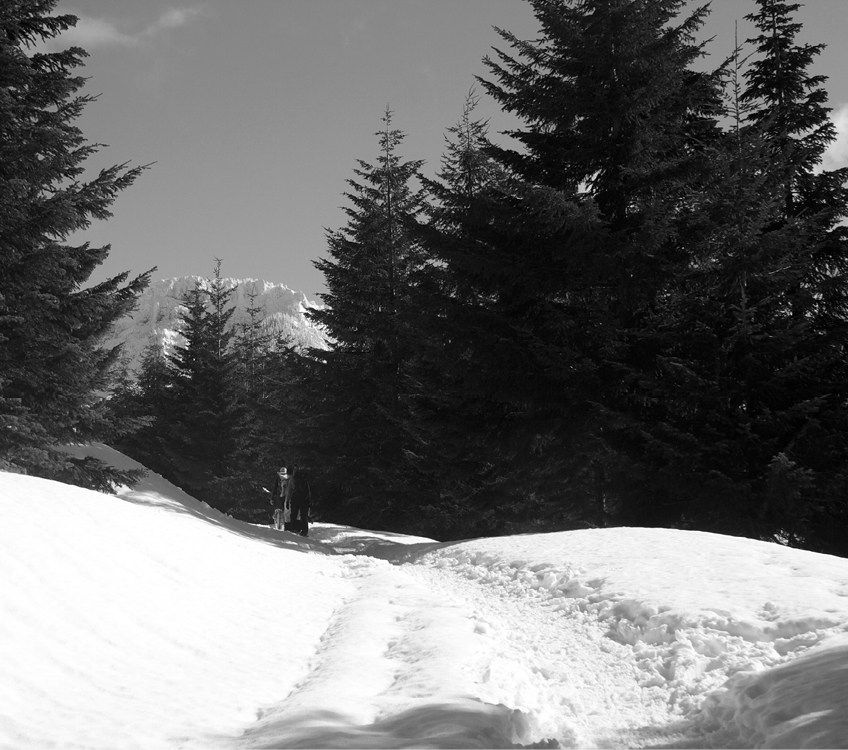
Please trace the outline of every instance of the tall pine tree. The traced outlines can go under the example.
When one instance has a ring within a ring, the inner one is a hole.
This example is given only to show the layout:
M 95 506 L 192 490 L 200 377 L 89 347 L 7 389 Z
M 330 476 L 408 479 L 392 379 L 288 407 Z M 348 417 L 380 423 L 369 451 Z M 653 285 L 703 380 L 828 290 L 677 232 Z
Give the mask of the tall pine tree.
M 361 160 L 355 172 L 360 181 L 350 180 L 348 223 L 344 229 L 328 233 L 329 257 L 314 264 L 325 275 L 328 292 L 321 297 L 327 307 L 310 313 L 314 320 L 325 327 L 332 341 L 330 352 L 313 352 L 319 363 L 314 367 L 315 407 L 319 413 L 311 428 L 316 442 L 321 444 L 321 455 L 316 457 L 324 465 L 334 467 L 324 482 L 337 503 L 335 519 L 384 526 L 391 520 L 403 526 L 421 505 L 419 495 L 427 493 L 427 485 L 417 460 L 420 450 L 409 410 L 409 364 L 415 353 L 412 322 L 416 316 L 411 291 L 423 260 L 410 228 L 421 209 L 421 194 L 413 185 L 422 161 L 403 161 L 397 152 L 404 133 L 392 127 L 392 112 L 387 109 L 383 118 L 384 128 L 378 133 L 379 153 L 375 165 Z
M 848 548 L 833 529 L 846 522 L 844 507 L 848 446 L 846 439 L 846 306 L 848 247 L 845 228 L 838 224 L 848 210 L 847 171 L 817 172 L 824 151 L 834 135 L 821 79 L 808 72 L 821 47 L 794 43 L 801 26 L 791 18 L 799 6 L 773 0 L 758 0 L 759 11 L 749 17 L 758 28 L 755 54 L 740 101 L 746 110 L 732 112 L 740 127 L 733 127 L 712 161 L 714 181 L 693 201 L 687 232 L 695 261 L 674 295 L 668 295 L 668 320 L 679 341 L 655 372 L 665 380 L 661 391 L 671 395 L 656 412 L 662 428 L 649 431 L 666 450 L 676 443 L 675 459 L 654 475 L 656 483 L 674 485 L 683 521 L 707 529 L 780 540 L 815 549 L 845 553 Z
M 169 409 L 165 427 L 172 443 L 174 476 L 178 485 L 209 502 L 218 504 L 212 487 L 216 481 L 229 475 L 236 446 L 236 435 L 240 422 L 241 407 L 237 398 L 236 381 L 237 367 L 231 344 L 234 332 L 229 322 L 235 309 L 228 303 L 235 289 L 226 285 L 220 274 L 220 261 L 216 261 L 214 278 L 199 281 L 185 296 L 182 334 L 186 343 L 175 348 L 168 358 L 172 378 L 168 396 Z
M 654 523 L 662 520 L 649 492 L 636 492 L 645 481 L 638 460 L 619 440 L 639 427 L 648 395 L 639 391 L 640 374 L 652 368 L 661 339 L 654 313 L 670 281 L 689 263 L 674 224 L 681 207 L 709 173 L 707 146 L 719 138 L 720 92 L 716 75 L 693 72 L 692 65 L 704 52 L 693 39 L 707 12 L 702 8 L 675 25 L 683 0 L 530 0 L 542 32 L 537 41 L 523 41 L 506 31 L 500 32 L 517 56 L 498 51 L 496 60 L 486 59 L 494 80 L 480 82 L 504 109 L 519 116 L 526 126 L 509 133 L 522 148 L 490 147 L 486 151 L 500 163 L 510 179 L 476 199 L 462 246 L 434 243 L 427 248 L 446 262 L 466 303 L 467 388 L 491 403 L 492 433 L 501 437 L 494 456 L 513 470 L 499 482 L 511 495 L 503 512 L 518 508 L 564 522 L 607 523 L 625 515 Z
M 50 16 L 56 0 L 16 0 L 0 5 L 0 265 L 0 469 L 22 471 L 98 488 L 126 479 L 91 459 L 71 459 L 58 449 L 64 443 L 94 440 L 108 432 L 107 412 L 98 393 L 108 388 L 119 351 L 100 346 L 112 323 L 131 309 L 137 296 L 149 282 L 149 272 L 127 282 L 127 272 L 89 287 L 84 286 L 97 266 L 106 259 L 110 246 L 68 245 L 68 238 L 95 219 L 107 219 L 113 199 L 139 176 L 142 169 L 119 165 L 103 169 L 90 181 L 81 181 L 86 161 L 97 153 L 99 145 L 87 143 L 80 129 L 73 124 L 92 97 L 78 94 L 86 79 L 71 72 L 82 64 L 86 53 L 78 47 L 50 53 L 33 51 L 36 44 L 53 38 L 76 23 L 75 16 Z

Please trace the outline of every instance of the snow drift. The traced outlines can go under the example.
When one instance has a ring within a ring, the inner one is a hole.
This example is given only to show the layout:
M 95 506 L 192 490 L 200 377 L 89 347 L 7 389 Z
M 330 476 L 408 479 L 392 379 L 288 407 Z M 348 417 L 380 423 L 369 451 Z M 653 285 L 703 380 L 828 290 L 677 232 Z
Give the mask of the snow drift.
M 309 539 L 235 521 L 205 506 L 152 473 L 134 489 L 108 496 L 32 477 L 0 474 L 0 747 L 511 747 L 522 745 L 580 747 L 848 747 L 848 560 L 738 538 L 661 529 L 600 529 L 441 543 L 432 540 L 318 524 Z M 102 445 L 77 448 L 128 469 L 135 463 Z

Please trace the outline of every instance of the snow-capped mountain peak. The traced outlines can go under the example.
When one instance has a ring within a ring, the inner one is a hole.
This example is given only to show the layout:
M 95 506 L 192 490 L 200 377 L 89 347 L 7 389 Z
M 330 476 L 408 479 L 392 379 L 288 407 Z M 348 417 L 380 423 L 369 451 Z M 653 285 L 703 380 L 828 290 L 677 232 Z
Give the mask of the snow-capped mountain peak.
M 121 343 L 131 371 L 137 371 L 145 348 L 152 342 L 162 343 L 168 349 L 182 342 L 180 331 L 182 299 L 198 284 L 207 288 L 211 280 L 197 276 L 186 276 L 153 281 L 140 296 L 135 310 L 115 324 L 111 335 L 104 343 L 108 348 Z M 295 348 L 302 349 L 310 347 L 327 348 L 327 335 L 305 315 L 308 310 L 322 308 L 320 303 L 309 300 L 303 292 L 293 290 L 283 284 L 254 279 L 227 279 L 222 280 L 226 289 L 235 289 L 229 301 L 236 308 L 230 323 L 235 326 L 247 321 L 252 296 L 254 307 L 260 310 L 265 329 L 274 334 L 281 333 Z

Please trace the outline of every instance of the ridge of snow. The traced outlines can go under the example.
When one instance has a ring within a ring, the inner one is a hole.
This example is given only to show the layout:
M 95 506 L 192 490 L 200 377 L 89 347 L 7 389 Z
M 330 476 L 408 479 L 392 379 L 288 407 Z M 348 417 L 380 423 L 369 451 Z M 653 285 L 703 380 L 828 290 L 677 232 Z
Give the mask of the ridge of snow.
M 0 746 L 133 747 L 506 747 L 555 740 L 563 747 L 839 747 L 848 736 L 848 560 L 747 539 L 667 529 L 610 528 L 440 543 L 429 539 L 315 523 L 308 539 L 229 519 L 151 473 L 138 485 L 109 496 L 50 481 L 0 472 Z M 72 447 L 126 470 L 139 464 L 104 445 Z
M 568 617 L 590 616 L 605 626 L 608 639 L 631 647 L 643 693 L 665 701 L 683 715 L 696 716 L 701 731 L 729 738 L 729 747 L 834 747 L 835 738 L 848 739 L 848 734 L 848 627 L 848 560 L 760 541 L 701 532 L 653 528 L 609 528 L 476 540 L 454 545 L 424 545 L 405 551 L 404 559 L 448 569 L 467 578 L 523 596 L 534 594 L 547 601 L 549 608 Z M 806 682 L 815 698 L 797 690 Z M 772 710 L 772 702 L 783 704 L 781 711 Z M 788 744 L 771 744 L 779 737 Z

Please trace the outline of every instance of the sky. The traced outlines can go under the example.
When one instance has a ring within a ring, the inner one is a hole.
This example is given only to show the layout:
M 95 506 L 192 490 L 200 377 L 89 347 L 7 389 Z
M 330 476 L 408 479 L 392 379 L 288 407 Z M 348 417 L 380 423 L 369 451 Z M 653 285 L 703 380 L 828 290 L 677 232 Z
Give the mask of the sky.
M 0 746 L 23 750 L 48 747 L 155 749 L 290 747 L 399 748 L 517 747 L 844 747 L 848 732 L 848 560 L 737 537 L 670 529 L 608 528 L 444 542 L 322 523 L 312 523 L 308 538 L 238 521 L 211 509 L 151 472 L 134 488 L 100 493 L 39 478 L 0 472 Z M 109 447 L 97 444 L 69 449 L 126 469 L 140 466 Z
M 446 129 L 458 120 L 475 75 L 487 76 L 481 59 L 502 42 L 492 27 L 506 28 L 521 38 L 535 38 L 538 28 L 528 3 L 520 0 L 232 0 L 59 0 L 56 12 L 76 14 L 82 20 L 61 41 L 81 46 L 91 53 L 82 72 L 90 79 L 83 92 L 100 96 L 77 121 L 88 140 L 109 145 L 87 163 L 93 170 L 123 162 L 153 166 L 114 203 L 112 218 L 71 239 L 113 246 L 108 260 L 94 273 L 93 282 L 127 270 L 137 274 L 156 266 L 155 278 L 212 274 L 216 257 L 221 259 L 224 277 L 265 279 L 303 292 L 311 299 L 327 288 L 313 261 L 326 255 L 326 230 L 344 226 L 345 190 L 359 159 L 372 162 L 377 152 L 376 133 L 387 105 L 394 113 L 393 125 L 408 134 L 399 152 L 404 159 L 425 159 L 424 173 L 430 177 L 438 170 Z M 848 21 L 848 4 L 843 0 L 815 0 L 801 8 L 802 42 L 828 44 L 814 71 L 830 76 L 830 100 L 843 133 L 848 134 L 848 53 L 842 41 Z M 740 40 L 747 36 L 741 17 L 754 7 L 752 0 L 715 0 L 703 37 L 717 37 L 709 47 L 716 64 L 733 50 L 734 20 L 740 20 Z M 489 119 L 493 135 L 517 124 L 484 95 L 476 112 Z M 848 139 L 843 138 L 831 168 L 848 162 Z

